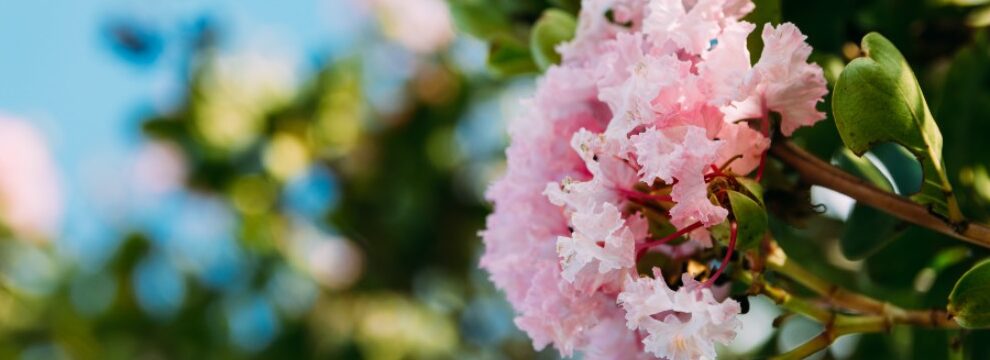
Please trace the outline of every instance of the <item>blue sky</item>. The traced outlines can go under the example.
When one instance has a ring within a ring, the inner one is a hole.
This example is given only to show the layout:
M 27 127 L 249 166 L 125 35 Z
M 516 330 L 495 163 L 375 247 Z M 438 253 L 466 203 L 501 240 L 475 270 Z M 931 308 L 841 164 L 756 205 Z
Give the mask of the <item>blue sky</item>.
M 182 34 L 196 18 L 208 16 L 218 23 L 223 37 L 224 51 L 234 52 L 250 48 L 276 49 L 289 58 L 298 60 L 303 71 L 313 69 L 321 58 L 347 47 L 363 24 L 346 0 L 299 0 L 288 2 L 253 0 L 194 1 L 188 0 L 162 1 L 0 0 L 0 112 L 26 119 L 36 124 L 47 136 L 62 173 L 67 205 L 64 230 L 67 236 L 60 241 L 74 252 L 103 252 L 115 239 L 113 226 L 106 217 L 107 190 L 113 191 L 113 170 L 126 166 L 128 155 L 141 144 L 140 120 L 152 112 L 166 109 L 178 99 L 185 75 L 181 71 Z M 141 21 L 161 34 L 165 41 L 162 55 L 151 66 L 138 66 L 127 62 L 114 53 L 105 35 L 107 21 L 121 18 Z
M 209 15 L 218 20 L 232 50 L 249 46 L 258 41 L 277 42 L 280 49 L 295 53 L 295 57 L 305 59 L 329 51 L 333 46 L 336 23 L 334 9 L 341 0 L 295 0 L 290 7 L 274 1 L 176 1 L 160 2 L 108 1 L 24 1 L 2 0 L 0 4 L 0 109 L 39 122 L 55 143 L 59 155 L 84 155 L 107 148 L 113 151 L 137 138 L 135 119 L 150 105 L 168 98 L 178 83 L 176 51 L 167 44 L 160 62 L 149 68 L 141 68 L 125 63 L 112 52 L 101 32 L 107 20 L 124 16 L 147 22 L 165 34 L 167 40 L 174 38 L 184 25 L 202 15 Z

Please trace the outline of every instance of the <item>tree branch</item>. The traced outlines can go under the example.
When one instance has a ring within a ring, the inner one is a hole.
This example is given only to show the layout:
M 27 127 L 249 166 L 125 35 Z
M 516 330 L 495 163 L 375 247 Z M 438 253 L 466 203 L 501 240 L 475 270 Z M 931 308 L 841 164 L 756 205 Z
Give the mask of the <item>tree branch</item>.
M 802 178 L 811 184 L 825 187 L 847 195 L 859 202 L 884 211 L 898 218 L 986 248 L 990 248 L 990 228 L 981 224 L 964 222 L 957 224 L 952 224 L 947 220 L 932 213 L 928 208 L 903 197 L 882 190 L 815 157 L 789 141 L 776 139 L 770 149 L 772 155 L 798 172 Z

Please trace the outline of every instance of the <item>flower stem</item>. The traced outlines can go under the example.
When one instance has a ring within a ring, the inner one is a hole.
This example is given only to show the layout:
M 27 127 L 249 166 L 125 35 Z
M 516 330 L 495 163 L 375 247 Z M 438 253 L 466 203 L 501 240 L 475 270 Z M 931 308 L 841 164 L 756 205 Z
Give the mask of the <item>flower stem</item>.
M 875 315 L 863 316 L 836 315 L 832 322 L 825 323 L 825 328 L 820 334 L 794 349 L 774 357 L 774 359 L 803 359 L 829 346 L 838 338 L 845 335 L 856 333 L 866 333 L 887 332 L 895 324 L 905 324 L 933 328 L 954 329 L 959 327 L 953 322 L 949 324 L 937 324 L 914 316 L 889 318 Z M 911 315 L 927 313 L 925 312 L 911 312 Z
M 779 247 L 774 246 L 768 254 L 766 264 L 769 269 L 792 279 L 812 291 L 826 298 L 831 304 L 843 308 L 864 313 L 882 314 L 886 312 L 903 312 L 904 310 L 894 305 L 846 290 L 819 277 L 806 270 L 788 258 Z
M 730 224 L 730 238 L 726 253 L 716 272 L 704 283 L 702 287 L 708 287 L 712 285 L 719 277 L 723 272 L 731 259 L 736 244 L 737 238 L 737 230 L 738 226 L 737 222 L 733 221 Z
M 928 208 L 897 195 L 879 189 L 821 160 L 788 141 L 776 138 L 769 151 L 772 155 L 798 172 L 802 178 L 811 184 L 825 187 L 847 195 L 859 202 L 884 211 L 898 218 L 986 248 L 990 248 L 990 227 L 980 224 L 965 222 L 953 223 L 931 212 Z
M 653 247 L 662 245 L 678 238 L 702 226 L 701 222 L 696 222 L 665 237 L 659 240 L 655 241 L 638 244 L 636 247 L 636 253 L 639 254 L 648 249 Z

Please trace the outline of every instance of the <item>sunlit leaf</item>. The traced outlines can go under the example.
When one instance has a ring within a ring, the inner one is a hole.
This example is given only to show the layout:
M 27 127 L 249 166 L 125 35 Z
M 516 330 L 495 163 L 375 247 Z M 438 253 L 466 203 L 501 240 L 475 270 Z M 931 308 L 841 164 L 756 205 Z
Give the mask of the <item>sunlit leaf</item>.
M 543 71 L 551 65 L 559 63 L 561 59 L 560 55 L 556 49 L 557 45 L 573 38 L 577 23 L 573 16 L 563 11 L 555 9 L 548 9 L 543 14 L 531 30 L 530 41 L 530 48 L 535 62 Z
M 833 94 L 833 109 L 837 127 L 846 146 L 858 155 L 862 155 L 876 144 L 884 142 L 895 142 L 902 145 L 918 158 L 924 170 L 924 181 L 920 192 L 912 197 L 916 202 L 927 205 L 935 212 L 946 217 L 953 223 L 961 222 L 962 217 L 946 173 L 942 156 L 942 137 L 911 69 L 899 51 L 886 38 L 876 33 L 870 33 L 862 39 L 862 48 L 866 55 L 851 62 L 840 75 Z

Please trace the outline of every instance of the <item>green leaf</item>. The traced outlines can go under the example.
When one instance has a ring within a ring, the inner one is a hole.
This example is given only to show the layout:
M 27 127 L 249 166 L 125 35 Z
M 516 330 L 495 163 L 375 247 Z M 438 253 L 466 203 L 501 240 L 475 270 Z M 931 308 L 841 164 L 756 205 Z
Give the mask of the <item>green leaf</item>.
M 840 241 L 841 249 L 844 256 L 853 260 L 863 259 L 874 254 L 897 238 L 904 228 L 901 221 L 882 211 L 858 202 L 854 207 L 847 220 Z M 855 156 L 848 149 L 840 149 L 835 159 L 839 167 L 883 190 L 893 192 L 894 188 L 881 171 L 869 160 Z
M 853 208 L 847 221 L 840 242 L 843 255 L 852 260 L 860 260 L 871 256 L 898 238 L 906 227 L 902 222 L 882 211 L 862 204 L 856 204 Z
M 728 190 L 728 197 L 731 205 L 733 217 L 737 223 L 737 249 L 742 250 L 750 249 L 760 244 L 767 230 L 767 213 L 762 205 L 749 196 L 736 191 Z
M 498 36 L 510 36 L 512 32 L 511 22 L 506 14 L 497 10 L 493 10 L 490 4 L 482 0 L 449 0 L 448 2 L 452 17 L 458 29 L 464 32 L 483 40 L 490 40 Z
M 914 282 L 920 272 L 930 264 L 936 256 L 940 247 L 946 242 L 951 240 L 947 240 L 939 234 L 925 228 L 915 226 L 907 229 L 898 239 L 871 256 L 865 261 L 863 270 L 872 282 L 888 289 L 900 289 L 904 290 L 913 289 Z
M 488 70 L 498 76 L 508 76 L 536 72 L 538 68 L 534 61 L 529 49 L 524 42 L 511 36 L 505 36 L 493 38 L 489 49 L 488 62 Z
M 965 273 L 956 283 L 949 297 L 948 311 L 960 325 L 966 328 L 981 328 L 990 327 L 990 260 L 984 260 Z
M 764 192 L 762 187 L 759 182 L 753 179 L 746 177 L 736 177 L 737 182 L 748 192 L 750 196 L 758 202 L 761 206 L 765 206 L 763 198 Z
M 840 168 L 882 190 L 889 192 L 894 192 L 894 188 L 885 175 L 869 160 L 862 157 L 858 157 L 846 149 L 840 149 L 835 157 L 836 165 Z
M 556 9 L 548 9 L 543 13 L 534 26 L 530 34 L 530 48 L 535 62 L 541 70 L 545 70 L 551 65 L 559 63 L 561 59 L 560 54 L 556 51 L 556 46 L 573 38 L 577 24 L 575 18 L 566 12 Z
M 903 147 L 895 143 L 885 143 L 874 146 L 870 151 L 883 165 L 887 170 L 893 183 L 896 187 L 897 193 L 905 196 L 916 193 L 921 190 L 921 185 L 923 177 L 921 166 L 911 153 Z
M 840 241 L 842 252 L 847 258 L 855 260 L 861 259 L 871 256 L 897 238 L 903 231 L 902 222 L 884 212 L 864 204 L 856 203 L 846 223 Z M 835 158 L 837 165 L 841 168 L 878 188 L 890 192 L 894 192 L 894 187 L 881 171 L 869 160 L 854 156 L 849 150 L 843 149 L 837 153 Z
M 833 111 L 837 127 L 843 141 L 850 150 L 861 156 L 874 145 L 885 142 L 895 142 L 905 147 L 921 162 L 924 174 L 924 180 L 919 193 L 912 196 L 912 200 L 925 205 L 954 224 L 960 223 L 963 219 L 945 171 L 942 155 L 942 137 L 911 69 L 896 47 L 880 34 L 870 33 L 862 39 L 862 48 L 867 56 L 856 59 L 846 66 L 835 87 L 833 98 Z

